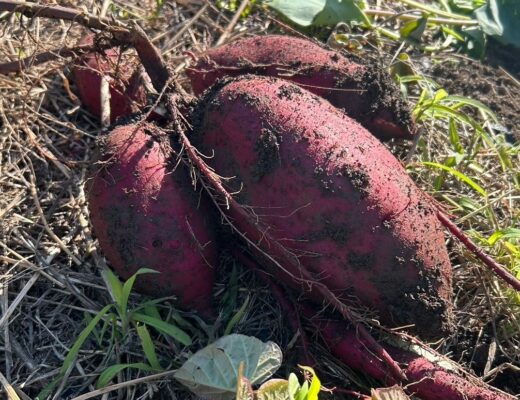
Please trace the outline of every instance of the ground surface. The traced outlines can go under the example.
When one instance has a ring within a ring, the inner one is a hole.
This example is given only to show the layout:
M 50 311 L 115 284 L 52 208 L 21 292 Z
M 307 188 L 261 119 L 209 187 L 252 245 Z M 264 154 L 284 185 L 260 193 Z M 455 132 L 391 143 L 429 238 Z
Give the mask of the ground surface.
M 64 359 L 87 323 L 106 305 L 114 302 L 101 272 L 107 267 L 90 228 L 84 188 L 88 169 L 95 158 L 95 140 L 102 130 L 97 120 L 82 109 L 75 95 L 69 67 L 72 60 L 62 60 L 29 69 L 22 74 L 0 77 L 0 262 L 1 274 L 0 371 L 25 400 L 24 393 L 32 398 L 59 375 Z M 518 320 L 519 300 L 460 246 L 448 238 L 455 278 L 456 333 L 434 346 L 488 381 L 514 394 L 520 393 L 520 324 Z M 426 124 L 422 141 L 415 145 L 394 143 L 389 146 L 411 167 L 414 180 L 459 217 L 459 224 L 479 237 L 487 237 L 500 228 L 518 225 L 520 192 L 511 182 L 511 175 L 520 174 L 518 152 L 512 152 L 512 166 L 507 175 L 488 148 L 479 153 L 474 173 L 490 195 L 487 203 L 458 181 L 447 178 L 437 186 L 439 173 L 413 167 L 424 159 L 442 163 L 450 154 L 446 124 Z M 222 305 L 222 318 L 213 326 L 207 327 L 192 313 L 179 313 L 197 329 L 193 347 L 186 349 L 161 336 L 156 337 L 156 351 L 165 370 L 177 368 L 192 351 L 224 333 L 226 326 L 248 298 L 248 304 L 233 330 L 275 341 L 281 345 L 288 361 L 279 373 L 282 377 L 295 369 L 294 335 L 265 285 L 224 253 L 219 270 L 219 282 L 215 289 L 215 300 Z M 505 132 L 512 143 L 520 137 L 520 69 L 512 51 L 496 51 L 486 65 L 450 54 L 425 61 L 419 56 L 413 59 L 419 71 L 435 80 L 451 94 L 470 96 L 486 104 L 498 114 L 499 125 L 491 127 L 498 134 Z M 229 24 L 233 14 L 199 1 L 167 2 L 158 14 L 154 14 L 156 3 L 151 1 L 139 6 L 116 1 L 105 13 L 119 19 L 138 18 L 173 66 L 181 72 L 187 59 L 183 51 L 200 51 L 213 46 Z M 80 351 L 77 363 L 71 368 L 49 398 L 68 399 L 94 391 L 97 377 L 109 365 L 144 361 L 139 339 L 134 333 L 114 347 L 89 339 Z M 13 60 L 19 55 L 75 44 L 86 30 L 75 25 L 40 19 L 21 23 L 15 16 L 1 19 L 0 59 Z M 122 372 L 114 379 L 122 388 L 107 395 L 107 399 L 157 399 L 190 398 L 176 382 L 166 377 L 156 380 L 146 379 L 148 373 L 130 369 Z M 314 350 L 320 363 L 319 373 L 327 384 L 364 391 L 376 384 L 331 359 L 323 348 Z M 280 26 L 268 19 L 264 11 L 258 11 L 235 27 L 227 41 L 245 34 L 280 30 Z M 400 44 L 388 43 L 377 53 L 368 46 L 364 49 L 373 58 L 390 60 Z M 487 247 L 505 266 L 515 265 L 515 258 L 501 247 Z M 161 314 L 169 318 L 178 314 L 170 300 L 160 303 Z M 107 2 L 86 1 L 83 6 L 92 13 L 100 13 Z M 463 132 L 460 138 L 465 145 L 472 142 L 471 133 Z M 136 294 L 131 297 L 131 305 L 139 304 L 144 298 Z M 139 385 L 124 384 L 135 378 L 143 378 Z M 473 204 L 472 208 L 457 208 L 454 204 Z M 481 210 L 482 204 L 488 204 L 491 211 Z M 417 93 L 412 93 L 410 100 L 415 102 Z M 479 117 L 479 113 L 469 110 L 469 114 Z

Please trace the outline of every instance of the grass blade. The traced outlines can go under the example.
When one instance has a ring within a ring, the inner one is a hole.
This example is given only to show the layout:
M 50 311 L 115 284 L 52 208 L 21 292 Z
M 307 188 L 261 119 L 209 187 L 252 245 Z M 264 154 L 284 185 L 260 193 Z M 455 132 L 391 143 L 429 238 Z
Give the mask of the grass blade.
M 139 275 L 149 273 L 157 273 L 159 272 L 152 269 L 146 268 L 141 268 L 126 281 L 123 286 L 121 297 L 121 305 L 120 303 L 121 312 L 126 313 L 128 305 L 128 301 L 132 289 L 136 279 Z
M 138 313 L 133 313 L 133 320 L 138 321 L 153 327 L 157 330 L 162 333 L 170 336 L 178 341 L 183 345 L 188 346 L 192 344 L 192 340 L 188 334 L 179 328 L 166 322 L 157 319 L 147 315 Z
M 451 174 L 460 180 L 464 182 L 484 197 L 488 196 L 487 192 L 479 185 L 470 178 L 464 174 L 456 170 L 445 165 L 433 162 L 427 162 L 425 161 L 421 163 L 424 165 L 444 170 Z
M 114 299 L 119 307 L 121 307 L 122 295 L 123 289 L 123 285 L 116 275 L 110 269 L 106 268 L 102 270 L 102 274 L 106 277 L 106 281 L 109 285 L 109 289 Z
M 138 369 L 143 371 L 152 372 L 156 370 L 149 365 L 142 363 L 131 363 L 129 364 L 116 364 L 109 367 L 104 370 L 99 377 L 96 386 L 97 389 L 104 387 L 120 372 L 125 369 L 130 368 Z
M 240 308 L 237 312 L 231 319 L 228 323 L 225 330 L 224 335 L 225 336 L 231 334 L 233 329 L 236 325 L 243 317 L 249 303 L 250 299 L 249 294 Z
M 152 340 L 148 330 L 144 324 L 142 325 L 137 325 L 137 332 L 141 341 L 141 344 L 145 354 L 149 363 L 154 369 L 159 370 L 163 370 L 159 362 L 156 354 L 155 347 Z

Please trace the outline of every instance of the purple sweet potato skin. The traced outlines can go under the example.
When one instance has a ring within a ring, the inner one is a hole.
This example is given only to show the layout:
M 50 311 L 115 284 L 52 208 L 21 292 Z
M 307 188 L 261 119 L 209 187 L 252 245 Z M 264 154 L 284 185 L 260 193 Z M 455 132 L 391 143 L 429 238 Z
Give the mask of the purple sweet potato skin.
M 173 173 L 163 146 L 167 146 L 167 138 L 159 135 L 151 124 L 145 124 L 137 129 L 131 125 L 117 127 L 104 140 L 101 162 L 89 181 L 88 199 L 92 224 L 102 250 L 113 269 L 125 280 L 142 267 L 155 269 L 161 273 L 140 275 L 136 282 L 137 289 L 144 293 L 158 297 L 176 295 L 180 306 L 186 309 L 194 309 L 206 317 L 214 314 L 211 302 L 214 279 L 214 268 L 217 264 L 217 250 L 213 224 L 209 210 L 204 202 L 199 206 L 199 197 L 194 191 L 188 178 L 188 173 L 181 163 Z
M 375 309 L 386 324 L 394 325 L 416 324 L 416 331 L 428 337 L 437 336 L 448 330 L 451 316 L 451 268 L 441 227 L 430 202 L 409 177 L 397 159 L 365 129 L 325 100 L 281 79 L 253 76 L 246 76 L 229 82 L 207 94 L 195 128 L 202 152 L 214 155 L 208 162 L 220 176 L 236 178 L 228 182 L 230 192 L 240 191 L 236 200 L 251 207 L 266 230 L 287 248 L 299 255 L 299 259 L 314 275 L 316 279 L 330 288 L 341 298 L 346 300 L 354 295 L 365 305 Z M 279 272 L 280 279 L 288 280 L 286 275 Z
M 385 344 L 385 348 L 395 361 L 399 363 L 408 379 L 408 384 L 404 387 L 408 393 L 424 400 L 513 400 L 514 397 L 498 391 L 480 381 L 470 377 L 465 378 L 453 371 L 449 371 L 421 356 L 409 351 Z M 384 362 L 378 359 L 367 350 L 367 344 L 362 341 L 355 330 L 341 323 L 334 321 L 318 321 L 315 327 L 326 343 L 331 353 L 351 368 L 361 371 L 365 374 L 388 385 L 396 384 Z
M 260 75 L 279 77 L 298 84 L 307 90 L 326 99 L 338 108 L 342 108 L 349 116 L 357 120 L 377 137 L 383 140 L 394 138 L 409 139 L 413 137 L 414 127 L 407 107 L 402 100 L 398 90 L 387 75 L 377 68 L 359 64 L 348 59 L 336 51 L 328 50 L 309 40 L 294 37 L 277 35 L 268 35 L 240 39 L 223 46 L 211 49 L 202 54 L 194 66 L 185 70 L 191 81 L 194 92 L 198 95 L 213 84 L 220 78 L 227 76 L 236 76 L 250 73 Z
M 99 118 L 101 114 L 101 99 L 100 92 L 102 76 L 109 78 L 111 122 L 115 122 L 119 117 L 129 115 L 140 110 L 147 102 L 145 87 L 140 80 L 139 75 L 134 74 L 137 70 L 137 63 L 124 54 L 121 58 L 118 48 L 105 49 L 104 54 L 93 52 L 82 56 L 73 69 L 75 83 L 83 106 L 94 115 Z M 94 35 L 88 35 L 80 41 L 80 44 L 93 44 Z

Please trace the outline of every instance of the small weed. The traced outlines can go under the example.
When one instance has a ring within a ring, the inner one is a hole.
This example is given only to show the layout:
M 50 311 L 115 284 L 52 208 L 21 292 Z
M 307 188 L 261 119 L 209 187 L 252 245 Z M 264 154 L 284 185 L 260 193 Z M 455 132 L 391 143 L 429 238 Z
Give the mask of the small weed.
M 97 346 L 115 351 L 115 356 L 110 358 L 120 359 L 119 350 L 131 344 L 133 340 L 138 338 L 143 352 L 142 361 L 136 362 L 120 362 L 104 367 L 97 380 L 97 388 L 104 387 L 122 371 L 126 369 L 134 369 L 146 372 L 158 372 L 164 370 L 157 355 L 156 344 L 148 328 L 153 328 L 157 334 L 161 334 L 181 345 L 188 346 L 192 344 L 192 337 L 187 332 L 176 325 L 163 319 L 157 306 L 163 299 L 146 301 L 129 309 L 129 301 L 134 284 L 139 275 L 158 272 L 143 267 L 123 283 L 108 269 L 102 272 L 114 302 L 105 306 L 93 317 L 86 315 L 85 319 L 87 324 L 76 340 L 65 359 L 57 377 L 38 394 L 37 399 L 46 399 L 52 392 L 56 386 L 66 379 L 81 349 L 89 338 L 94 337 Z M 191 332 L 199 332 L 190 323 L 178 315 L 171 319 Z

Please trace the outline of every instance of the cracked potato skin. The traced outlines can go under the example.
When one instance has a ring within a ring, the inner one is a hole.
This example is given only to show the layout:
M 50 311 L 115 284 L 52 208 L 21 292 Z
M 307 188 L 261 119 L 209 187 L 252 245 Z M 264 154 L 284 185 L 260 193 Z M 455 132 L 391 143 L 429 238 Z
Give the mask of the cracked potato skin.
M 196 310 L 206 317 L 215 314 L 211 302 L 214 279 L 214 268 L 217 264 L 217 252 L 213 221 L 208 206 L 193 189 L 184 165 L 180 164 L 173 171 L 169 148 L 169 138 L 150 124 L 142 124 L 139 128 L 131 125 L 117 127 L 107 136 L 103 138 L 101 159 L 89 182 L 88 198 L 91 221 L 100 245 L 111 266 L 123 279 L 127 279 L 139 269 L 144 267 L 157 270 L 160 274 L 144 274 L 137 277 L 136 286 L 139 291 L 155 297 L 176 296 L 181 307 Z
M 397 159 L 363 127 L 323 99 L 287 81 L 269 77 L 247 76 L 222 82 L 206 94 L 198 111 L 194 128 L 195 140 L 203 153 L 213 155 L 207 162 L 220 176 L 236 178 L 227 181 L 230 192 L 238 192 L 237 200 L 252 209 L 263 228 L 288 249 L 299 256 L 300 262 L 313 273 L 315 279 L 329 287 L 340 299 L 348 301 L 354 297 L 377 312 L 383 322 L 392 326 L 415 324 L 415 330 L 424 337 L 437 337 L 450 330 L 451 310 L 451 269 L 442 229 L 428 197 L 415 185 Z M 276 271 L 277 278 L 291 281 L 284 272 Z M 293 279 L 291 283 L 308 292 L 308 288 Z M 235 221 L 239 230 L 241 221 Z M 311 293 L 315 300 L 323 301 Z

